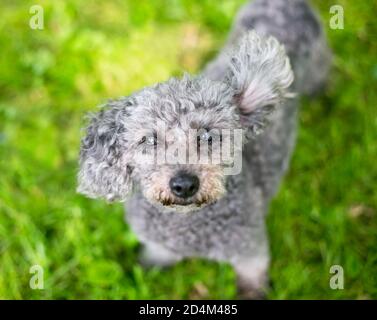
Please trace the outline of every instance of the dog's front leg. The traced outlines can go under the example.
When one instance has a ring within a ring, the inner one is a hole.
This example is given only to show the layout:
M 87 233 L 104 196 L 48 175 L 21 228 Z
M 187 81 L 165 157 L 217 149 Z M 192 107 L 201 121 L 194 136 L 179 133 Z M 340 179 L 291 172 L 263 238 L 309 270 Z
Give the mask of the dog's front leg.
M 172 265 L 180 261 L 182 257 L 167 249 L 161 245 L 157 243 L 152 242 L 143 243 L 143 246 L 140 257 L 140 263 L 145 267 L 159 266 L 160 267 L 167 267 Z
M 233 264 L 237 277 L 237 281 L 238 297 L 242 299 L 264 299 L 266 296 L 268 288 L 268 276 L 269 258 L 267 254 L 265 255 L 255 256 L 251 257 L 243 258 L 239 260 Z

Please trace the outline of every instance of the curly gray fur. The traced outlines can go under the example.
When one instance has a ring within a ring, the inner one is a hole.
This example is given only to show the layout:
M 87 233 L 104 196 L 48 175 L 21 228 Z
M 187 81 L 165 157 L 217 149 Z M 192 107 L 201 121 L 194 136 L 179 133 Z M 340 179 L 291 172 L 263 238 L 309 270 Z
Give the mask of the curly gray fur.
M 312 93 L 323 85 L 330 65 L 330 54 L 318 19 L 304 0 L 257 0 L 245 5 L 238 15 L 226 46 L 198 77 L 186 75 L 181 79 L 175 78 L 141 90 L 129 96 L 112 101 L 91 117 L 86 136 L 82 140 L 78 181 L 78 191 L 92 198 L 102 197 L 110 201 L 127 201 L 127 220 L 147 248 L 149 260 L 155 263 L 175 262 L 184 257 L 199 256 L 232 263 L 236 270 L 240 283 L 250 297 L 264 289 L 268 264 L 268 243 L 265 230 L 265 215 L 270 200 L 276 191 L 282 176 L 287 168 L 295 140 L 296 130 L 297 99 L 291 93 Z M 157 121 L 162 121 L 177 140 L 193 126 L 199 128 L 243 128 L 247 139 L 243 152 L 243 166 L 240 175 L 222 177 L 222 165 L 210 167 L 177 164 L 173 165 L 147 165 L 138 161 L 140 154 L 155 152 L 141 143 L 144 137 L 158 132 Z M 176 201 L 164 188 L 164 181 L 182 169 L 195 172 L 200 178 L 203 187 L 194 201 L 206 204 L 194 212 L 179 210 L 185 205 L 179 202 L 168 210 L 158 202 L 161 197 L 166 201 Z M 294 74 L 296 80 L 291 87 Z

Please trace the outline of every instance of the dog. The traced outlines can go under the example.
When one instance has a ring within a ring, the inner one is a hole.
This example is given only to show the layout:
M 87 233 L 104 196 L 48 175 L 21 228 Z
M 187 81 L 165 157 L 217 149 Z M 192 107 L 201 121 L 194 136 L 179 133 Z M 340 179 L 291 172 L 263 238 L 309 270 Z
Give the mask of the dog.
M 264 297 L 268 286 L 269 249 L 265 220 L 270 200 L 277 191 L 281 179 L 287 169 L 295 142 L 297 127 L 298 97 L 303 94 L 312 95 L 324 87 L 331 62 L 331 54 L 318 18 L 305 0 L 256 0 L 244 5 L 238 13 L 228 40 L 223 49 L 204 69 L 201 74 L 194 76 L 187 75 L 145 88 L 128 96 L 110 101 L 91 117 L 81 144 L 78 179 L 78 192 L 90 197 L 126 203 L 126 219 L 143 244 L 141 260 L 144 265 L 168 266 L 190 256 L 201 257 L 231 263 L 236 273 L 240 297 L 255 299 Z M 187 156 L 187 147 L 197 155 L 203 148 L 211 156 L 225 141 L 225 133 L 238 130 L 240 138 L 230 138 L 234 156 L 240 154 L 242 166 L 232 171 L 230 161 L 199 162 L 147 161 L 172 146 L 175 151 Z M 234 146 L 238 140 L 242 140 L 240 148 Z

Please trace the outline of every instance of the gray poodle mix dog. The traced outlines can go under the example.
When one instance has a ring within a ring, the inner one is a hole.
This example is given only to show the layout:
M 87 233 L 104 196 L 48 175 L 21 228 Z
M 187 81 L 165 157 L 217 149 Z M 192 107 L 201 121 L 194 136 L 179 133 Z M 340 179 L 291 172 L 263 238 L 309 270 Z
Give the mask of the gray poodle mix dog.
M 109 201 L 126 201 L 126 219 L 143 244 L 141 260 L 145 265 L 167 266 L 193 256 L 228 262 L 233 266 L 237 276 L 239 293 L 244 298 L 260 298 L 266 291 L 268 282 L 269 248 L 265 222 L 269 202 L 276 192 L 280 181 L 287 168 L 294 145 L 297 127 L 298 95 L 313 94 L 324 85 L 331 58 L 319 20 L 305 0 L 256 0 L 247 4 L 240 10 L 227 43 L 217 57 L 198 75 L 172 79 L 143 89 L 129 96 L 110 101 L 91 117 L 86 136 L 82 139 L 77 191 L 91 198 L 103 198 Z M 226 153 L 222 148 L 225 140 L 230 141 L 234 164 L 240 149 L 236 143 L 242 140 L 241 168 L 232 171 L 230 160 L 200 161 L 203 154 Z M 187 157 L 187 150 L 200 156 L 194 161 L 166 161 L 166 150 L 172 150 L 169 159 L 178 153 Z M 227 133 L 236 131 L 243 134 L 226 139 Z M 157 158 L 164 161 L 148 161 Z

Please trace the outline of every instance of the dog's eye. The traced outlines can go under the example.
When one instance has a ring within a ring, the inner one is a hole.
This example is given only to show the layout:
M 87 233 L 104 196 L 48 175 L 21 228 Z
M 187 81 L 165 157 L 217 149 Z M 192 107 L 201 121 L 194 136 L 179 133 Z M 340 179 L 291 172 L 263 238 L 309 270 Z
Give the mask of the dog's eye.
M 147 136 L 143 136 L 141 140 L 139 141 L 139 145 L 144 144 L 144 143 L 150 146 L 156 146 L 157 144 L 157 135 L 155 134 L 153 135 Z
M 197 140 L 197 142 L 200 143 L 200 141 L 207 141 L 209 145 L 210 144 L 212 143 L 212 137 L 208 131 L 209 130 L 206 130 L 202 132 L 198 135 Z
M 157 136 L 155 135 L 152 135 L 145 137 L 145 143 L 148 145 L 153 146 L 157 145 Z
M 203 132 L 203 133 L 199 135 L 200 140 L 205 141 L 210 141 L 212 138 L 208 131 L 207 131 Z

